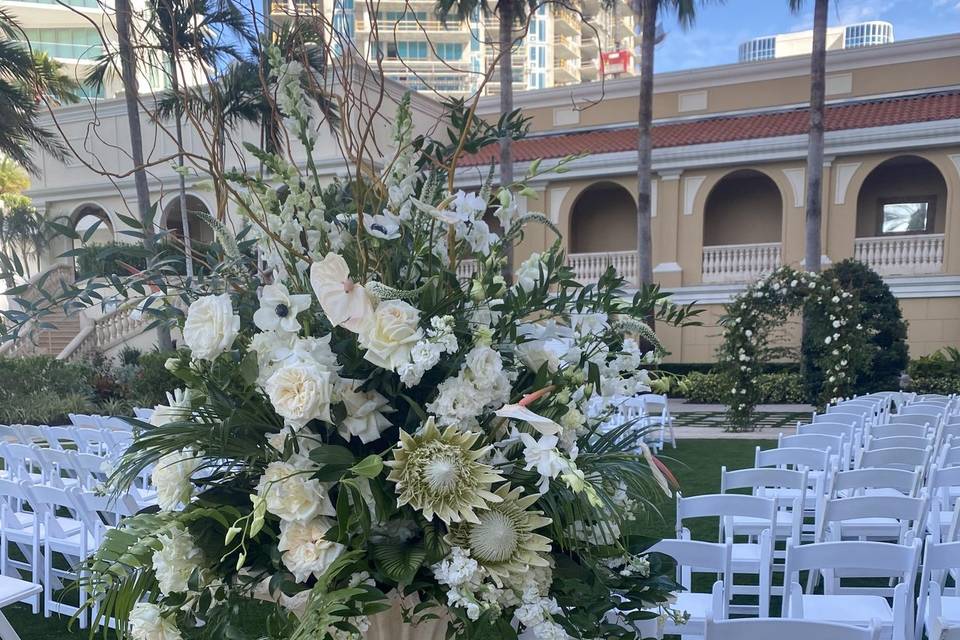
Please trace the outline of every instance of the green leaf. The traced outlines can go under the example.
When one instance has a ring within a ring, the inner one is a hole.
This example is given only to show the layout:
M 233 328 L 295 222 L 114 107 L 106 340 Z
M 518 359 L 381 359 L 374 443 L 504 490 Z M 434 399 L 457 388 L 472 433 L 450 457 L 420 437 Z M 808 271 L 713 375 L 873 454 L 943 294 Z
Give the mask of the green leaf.
M 426 558 L 426 551 L 422 544 L 403 545 L 398 543 L 386 543 L 371 546 L 373 557 L 378 567 L 386 576 L 395 581 L 402 584 L 410 582 Z
M 344 447 L 336 445 L 321 445 L 312 450 L 309 455 L 310 459 L 319 464 L 326 465 L 340 466 L 348 468 L 355 463 L 355 457 L 351 451 Z
M 383 461 L 378 455 L 372 454 L 361 461 L 349 469 L 356 475 L 365 478 L 374 478 L 380 474 L 384 466 Z

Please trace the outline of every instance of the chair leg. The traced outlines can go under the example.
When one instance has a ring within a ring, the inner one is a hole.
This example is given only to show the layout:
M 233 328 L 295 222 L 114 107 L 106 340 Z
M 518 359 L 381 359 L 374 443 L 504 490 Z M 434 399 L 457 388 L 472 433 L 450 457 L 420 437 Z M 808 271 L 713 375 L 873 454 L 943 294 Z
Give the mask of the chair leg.
M 44 618 L 50 618 L 52 613 L 51 608 L 53 597 L 52 572 L 52 551 L 50 547 L 46 545 L 43 557 L 43 586 Z
M 6 618 L 1 612 L 0 614 L 0 640 L 20 640 L 20 637 Z

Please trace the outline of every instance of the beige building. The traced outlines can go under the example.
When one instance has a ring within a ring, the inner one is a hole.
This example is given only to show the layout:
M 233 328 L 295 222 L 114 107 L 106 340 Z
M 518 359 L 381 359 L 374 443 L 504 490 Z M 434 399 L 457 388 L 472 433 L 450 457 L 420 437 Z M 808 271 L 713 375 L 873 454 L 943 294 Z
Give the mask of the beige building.
M 453 20 L 444 25 L 435 15 L 436 0 L 382 0 L 371 10 L 372 5 L 345 0 L 322 3 L 310 0 L 280 0 L 272 3 L 272 19 L 281 21 L 314 14 L 322 8 L 344 48 L 350 47 L 367 59 L 371 66 L 380 66 L 386 76 L 414 90 L 466 97 L 481 88 L 483 75 L 499 54 L 497 18 L 475 14 L 459 25 Z M 531 18 L 528 32 L 513 52 L 514 91 L 532 90 L 590 82 L 601 78 L 601 53 L 619 51 L 629 58 L 634 47 L 634 15 L 621 7 L 607 8 L 598 0 L 577 0 L 566 4 L 576 10 L 549 3 L 541 6 Z M 499 92 L 499 71 L 481 89 L 485 95 Z M 624 75 L 636 74 L 635 64 L 627 64 Z M 607 66 L 605 75 L 612 77 L 613 67 Z
M 813 48 L 813 30 L 807 30 L 798 32 L 756 37 L 741 44 L 739 48 L 739 62 L 754 62 L 798 55 L 810 55 Z M 894 43 L 893 24 L 883 21 L 870 21 L 848 25 L 827 28 L 826 45 L 827 50 L 848 49 Z
M 675 361 L 712 362 L 721 331 L 717 324 L 723 306 L 749 282 L 781 264 L 803 264 L 806 139 L 809 60 L 802 56 L 759 62 L 661 74 L 655 78 L 653 233 L 655 277 L 677 302 L 698 302 L 704 310 L 704 327 L 663 330 Z M 960 341 L 960 35 L 906 41 L 881 47 L 834 50 L 827 55 L 827 107 L 823 193 L 823 265 L 854 256 L 884 276 L 899 301 L 909 325 L 910 352 L 914 357 Z M 610 263 L 635 279 L 635 232 L 637 79 L 608 82 L 602 90 L 594 85 L 555 89 L 518 96 L 517 103 L 532 119 L 534 135 L 515 145 L 516 175 L 522 175 L 529 160 L 587 153 L 570 164 L 568 174 L 545 177 L 534 185 L 539 197 L 526 206 L 545 213 L 564 231 L 569 263 L 584 282 L 596 278 Z M 477 168 L 461 177 L 464 188 L 475 183 L 498 154 L 491 148 L 466 161 Z M 530 230 L 518 259 L 553 242 L 550 231 Z M 491 118 L 498 112 L 496 100 L 483 100 L 479 112 Z

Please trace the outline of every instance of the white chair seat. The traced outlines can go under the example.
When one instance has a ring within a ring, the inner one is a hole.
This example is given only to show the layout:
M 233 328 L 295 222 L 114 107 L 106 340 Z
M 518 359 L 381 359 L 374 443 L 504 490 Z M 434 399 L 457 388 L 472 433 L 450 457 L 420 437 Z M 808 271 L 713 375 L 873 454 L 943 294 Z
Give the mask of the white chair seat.
M 735 516 L 731 518 L 733 529 L 737 535 L 743 534 L 750 535 L 760 535 L 758 534 L 768 527 L 768 520 L 762 518 L 758 518 L 743 516 Z M 778 511 L 776 518 L 777 535 L 789 535 L 792 531 L 794 514 L 788 511 Z
M 865 625 L 874 620 L 886 627 L 891 627 L 893 623 L 893 611 L 885 598 L 879 596 L 861 595 L 802 595 L 803 619 L 857 625 Z
M 40 592 L 42 588 L 39 584 L 35 584 L 22 580 L 6 576 L 0 575 L 0 608 L 5 607 L 9 605 L 23 600 Z
M 831 529 L 839 524 L 841 528 L 842 536 L 846 538 L 858 538 L 883 537 L 900 538 L 901 524 L 896 518 L 869 517 L 847 520 L 830 524 Z
M 762 549 L 760 544 L 746 543 L 734 543 L 732 546 L 732 561 L 735 570 L 740 566 L 745 565 L 756 566 L 760 561 Z
M 951 626 L 960 626 L 960 597 L 948 597 L 944 596 L 940 598 L 941 608 L 941 614 L 940 618 L 942 622 L 949 624 Z

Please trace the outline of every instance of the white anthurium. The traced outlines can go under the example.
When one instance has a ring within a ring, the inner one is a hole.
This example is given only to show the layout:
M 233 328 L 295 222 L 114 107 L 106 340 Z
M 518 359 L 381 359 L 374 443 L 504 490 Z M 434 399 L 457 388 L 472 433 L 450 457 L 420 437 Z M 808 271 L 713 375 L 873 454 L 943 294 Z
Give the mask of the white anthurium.
M 310 272 L 310 282 L 324 312 L 333 326 L 342 326 L 355 333 L 359 333 L 373 314 L 374 306 L 368 293 L 363 286 L 355 283 L 351 280 L 348 265 L 342 257 L 335 253 L 329 253 L 321 260 L 313 263 Z
M 374 215 L 366 214 L 363 219 L 365 229 L 371 236 L 385 240 L 392 240 L 400 237 L 401 233 L 400 220 L 398 217 L 388 213 Z
M 524 447 L 524 456 L 526 463 L 524 470 L 536 469 L 541 477 L 538 487 L 541 495 L 547 492 L 550 481 L 569 469 L 569 465 L 557 447 L 560 439 L 555 435 L 543 436 L 538 440 L 534 439 L 530 434 L 515 432 L 514 436 L 519 438 Z
M 496 411 L 495 415 L 499 417 L 526 422 L 532 426 L 535 430 L 544 435 L 555 435 L 562 431 L 562 427 L 554 421 L 538 414 L 519 404 L 507 404 Z
M 298 314 L 308 309 L 311 303 L 311 296 L 307 294 L 290 294 L 286 286 L 282 284 L 271 284 L 263 287 L 260 296 L 260 306 L 253 316 L 254 324 L 263 331 L 280 331 L 294 334 L 300 330 L 300 324 L 297 318 Z

